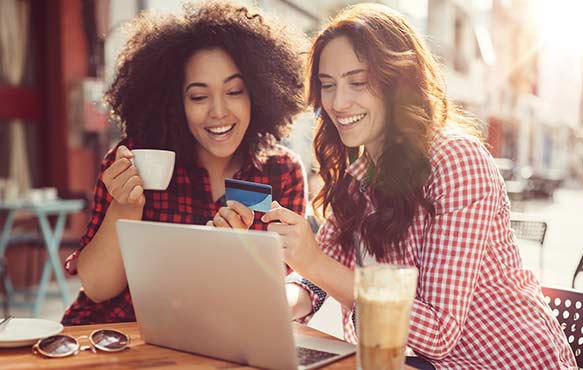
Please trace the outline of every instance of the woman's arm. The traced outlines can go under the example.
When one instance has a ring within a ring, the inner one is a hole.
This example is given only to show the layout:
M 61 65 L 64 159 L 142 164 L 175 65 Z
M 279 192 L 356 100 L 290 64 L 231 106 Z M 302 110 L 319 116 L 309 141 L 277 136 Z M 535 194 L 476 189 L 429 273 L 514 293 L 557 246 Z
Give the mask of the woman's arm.
M 127 281 L 117 237 L 115 224 L 118 219 L 126 219 L 141 220 L 145 199 L 143 194 L 142 181 L 130 160 L 132 154 L 124 145 L 117 148 L 115 160 L 103 173 L 101 187 L 99 181 L 94 207 L 108 207 L 100 224 L 94 226 L 97 230 L 78 256 L 77 269 L 84 291 L 90 299 L 98 303 L 113 298 L 122 292 L 127 285 Z M 111 203 L 107 206 L 108 194 L 112 198 Z
M 121 293 L 127 285 L 127 281 L 117 236 L 115 222 L 120 219 L 141 220 L 143 207 L 129 208 L 119 204 L 114 200 L 109 207 L 99 229 L 91 241 L 84 248 L 81 252 L 78 258 L 78 273 L 84 290 L 86 294 L 92 301 L 99 303 L 113 298 Z
M 342 305 L 352 310 L 354 302 L 354 271 L 322 252 L 321 252 L 308 267 L 297 271 L 304 277 L 334 298 Z
M 312 304 L 309 292 L 304 288 L 298 285 L 289 283 L 286 286 L 286 291 L 287 299 L 292 311 L 292 319 L 295 320 L 302 318 L 310 314 L 312 310 Z
M 354 300 L 353 288 L 354 280 L 354 272 L 349 266 L 350 257 L 343 254 L 339 248 L 332 248 L 329 242 L 335 229 L 332 223 L 328 222 L 323 225 L 320 234 L 320 240 L 326 245 L 325 250 L 321 249 L 313 235 L 310 227 L 305 218 L 285 208 L 280 207 L 278 203 L 274 202 L 274 209 L 266 213 L 262 219 L 265 222 L 271 222 L 267 230 L 279 233 L 283 243 L 285 260 L 297 273 L 317 286 L 346 307 L 352 308 Z
M 429 198 L 435 207 L 435 215 L 427 225 L 423 232 L 419 269 L 418 294 L 413 304 L 408 345 L 418 352 L 428 357 L 438 359 L 445 357 L 456 345 L 463 331 L 481 271 L 483 259 L 487 251 L 491 228 L 503 190 L 495 165 L 486 150 L 477 140 L 464 138 L 454 138 L 446 143 L 434 159 L 433 176 L 428 188 Z

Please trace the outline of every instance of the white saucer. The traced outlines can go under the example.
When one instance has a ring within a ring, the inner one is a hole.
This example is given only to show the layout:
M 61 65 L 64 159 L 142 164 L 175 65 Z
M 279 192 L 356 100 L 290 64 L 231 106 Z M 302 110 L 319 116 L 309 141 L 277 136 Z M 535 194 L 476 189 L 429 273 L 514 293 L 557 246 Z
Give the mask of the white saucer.
M 25 318 L 14 318 L 9 321 L 5 327 L 0 328 L 0 348 L 7 348 L 33 345 L 38 339 L 43 338 L 60 333 L 63 329 L 63 325 L 57 322 L 45 319 Z

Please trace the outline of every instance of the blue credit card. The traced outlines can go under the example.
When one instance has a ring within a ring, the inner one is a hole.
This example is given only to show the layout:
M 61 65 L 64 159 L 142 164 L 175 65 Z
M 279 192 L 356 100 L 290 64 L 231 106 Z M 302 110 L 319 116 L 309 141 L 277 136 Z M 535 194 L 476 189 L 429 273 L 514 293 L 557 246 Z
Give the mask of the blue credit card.
M 226 178 L 225 181 L 225 196 L 226 200 L 232 200 L 237 201 L 255 211 L 266 212 L 271 210 L 272 196 L 272 187 L 268 185 L 246 181 Z

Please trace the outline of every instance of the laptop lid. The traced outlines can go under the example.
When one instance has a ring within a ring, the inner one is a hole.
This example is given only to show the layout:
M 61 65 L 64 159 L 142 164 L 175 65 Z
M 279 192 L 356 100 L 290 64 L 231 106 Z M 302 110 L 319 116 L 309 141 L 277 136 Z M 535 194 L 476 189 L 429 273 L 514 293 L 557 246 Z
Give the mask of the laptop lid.
M 247 231 L 191 225 L 123 220 L 118 220 L 117 225 L 118 237 L 129 286 L 140 331 L 146 342 L 171 348 L 264 368 L 277 369 L 298 369 L 298 364 L 291 322 L 291 314 L 285 294 L 284 281 L 285 273 L 281 243 L 278 235 L 270 232 Z M 324 362 L 332 362 L 332 357 Z

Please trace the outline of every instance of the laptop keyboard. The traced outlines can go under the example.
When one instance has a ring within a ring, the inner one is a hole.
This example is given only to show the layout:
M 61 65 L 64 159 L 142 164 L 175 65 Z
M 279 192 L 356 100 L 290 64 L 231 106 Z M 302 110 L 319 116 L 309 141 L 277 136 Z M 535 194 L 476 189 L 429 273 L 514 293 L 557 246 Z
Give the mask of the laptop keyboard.
M 328 359 L 332 357 L 337 356 L 337 354 L 328 352 L 311 349 L 303 347 L 296 347 L 298 355 L 299 363 L 300 366 L 306 366 Z

